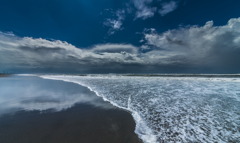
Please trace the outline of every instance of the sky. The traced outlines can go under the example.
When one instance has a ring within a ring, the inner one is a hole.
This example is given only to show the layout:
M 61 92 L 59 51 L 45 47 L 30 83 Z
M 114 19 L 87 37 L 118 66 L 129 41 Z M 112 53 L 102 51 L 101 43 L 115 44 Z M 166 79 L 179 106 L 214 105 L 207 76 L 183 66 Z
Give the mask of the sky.
M 28 0 L 0 0 L 0 72 L 29 73 L 129 73 L 225 73 L 240 73 L 240 0 L 127 0 L 73 0 L 69 1 L 63 0 L 36 0 L 32 1 Z

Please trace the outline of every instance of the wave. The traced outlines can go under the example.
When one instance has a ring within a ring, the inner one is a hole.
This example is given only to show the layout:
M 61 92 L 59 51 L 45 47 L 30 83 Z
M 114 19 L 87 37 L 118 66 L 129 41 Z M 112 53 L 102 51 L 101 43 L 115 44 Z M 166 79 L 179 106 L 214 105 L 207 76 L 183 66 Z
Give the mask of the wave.
M 105 100 L 120 108 L 130 111 L 136 123 L 135 133 L 146 143 L 163 142 L 240 142 L 240 110 L 240 86 L 238 78 L 208 78 L 186 77 L 137 77 L 107 75 L 103 76 L 77 76 L 57 75 L 53 76 L 43 75 L 39 77 L 56 80 L 61 80 L 69 82 L 73 82 L 81 85 L 87 87 Z

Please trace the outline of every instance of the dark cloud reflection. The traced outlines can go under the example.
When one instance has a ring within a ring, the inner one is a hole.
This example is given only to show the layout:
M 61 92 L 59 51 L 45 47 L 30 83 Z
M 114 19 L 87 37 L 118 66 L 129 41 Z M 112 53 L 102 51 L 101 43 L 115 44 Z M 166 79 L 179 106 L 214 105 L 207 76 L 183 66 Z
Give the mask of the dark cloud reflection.
M 106 109 L 113 108 L 113 106 L 105 102 L 93 92 L 86 88 L 79 85 L 73 83 L 69 83 L 61 81 L 42 79 L 38 77 L 30 77 L 13 76 L 15 77 L 0 78 L 0 115 L 7 113 L 11 113 L 22 110 L 29 111 L 35 110 L 42 111 L 50 109 L 54 111 L 60 111 L 71 107 L 79 103 L 89 104 L 98 107 Z

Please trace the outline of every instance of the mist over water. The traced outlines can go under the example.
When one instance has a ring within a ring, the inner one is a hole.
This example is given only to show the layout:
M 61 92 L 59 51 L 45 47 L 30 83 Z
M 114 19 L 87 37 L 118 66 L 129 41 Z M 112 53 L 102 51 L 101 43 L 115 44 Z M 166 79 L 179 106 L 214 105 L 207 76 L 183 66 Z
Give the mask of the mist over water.
M 237 78 L 208 78 L 186 77 L 138 77 L 116 76 L 66 76 L 42 76 L 40 77 L 51 79 L 62 80 L 77 83 L 87 87 L 96 92 L 98 96 L 100 96 L 114 105 L 127 110 L 131 111 L 136 123 L 136 127 L 135 131 L 142 140 L 147 143 L 162 142 L 240 142 L 240 80 Z

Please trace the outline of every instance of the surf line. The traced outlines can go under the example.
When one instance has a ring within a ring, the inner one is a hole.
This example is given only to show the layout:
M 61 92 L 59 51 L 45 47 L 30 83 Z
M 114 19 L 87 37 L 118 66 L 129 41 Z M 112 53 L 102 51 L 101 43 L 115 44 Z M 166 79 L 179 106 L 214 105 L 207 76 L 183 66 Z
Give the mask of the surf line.
M 131 108 L 131 97 L 129 97 L 128 102 L 128 108 L 120 106 L 112 101 L 108 99 L 103 96 L 101 96 L 98 92 L 94 90 L 89 86 L 84 84 L 84 83 L 76 81 L 73 81 L 69 79 L 66 79 L 66 77 L 70 77 L 65 75 L 61 76 L 50 76 L 38 75 L 38 77 L 45 79 L 57 80 L 74 83 L 88 88 L 90 91 L 94 92 L 97 96 L 101 97 L 104 101 L 108 102 L 114 106 L 124 110 L 130 112 L 136 124 L 135 130 L 134 132 L 138 135 L 139 139 L 143 141 L 145 143 L 155 143 L 157 142 L 157 138 L 155 134 L 154 136 L 152 129 L 148 127 L 146 123 L 141 117 L 138 113 L 138 112 L 132 109 Z M 70 76 L 73 77 L 75 76 Z

